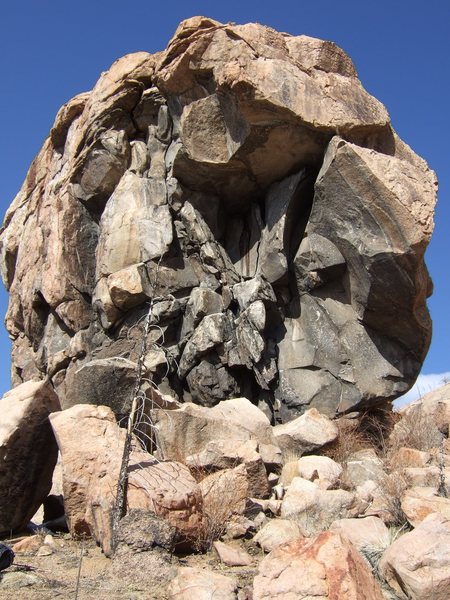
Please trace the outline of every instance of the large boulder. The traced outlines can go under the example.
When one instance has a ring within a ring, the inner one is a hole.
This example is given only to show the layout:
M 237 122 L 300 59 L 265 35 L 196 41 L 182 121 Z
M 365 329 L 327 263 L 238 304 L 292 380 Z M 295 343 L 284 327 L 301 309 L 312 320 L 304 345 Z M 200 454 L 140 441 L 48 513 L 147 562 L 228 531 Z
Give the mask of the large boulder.
M 2 492 L 0 496 L 0 533 L 5 533 L 24 528 L 28 523 L 51 490 L 53 471 L 57 461 L 58 449 L 49 420 L 49 415 L 60 410 L 59 400 L 50 382 L 42 382 L 28 381 L 6 393 L 1 400 L 0 439 L 0 485 Z
M 255 463 L 256 470 L 261 470 L 259 464 L 260 460 L 270 466 L 279 465 L 281 461 L 281 454 L 267 416 L 246 398 L 236 398 L 221 402 L 212 408 L 201 407 L 192 403 L 186 403 L 178 409 L 169 411 L 157 409 L 152 412 L 152 419 L 158 433 L 158 445 L 159 451 L 165 460 L 184 460 L 193 467 L 214 469 L 236 466 L 240 463 Z
M 432 289 L 423 258 L 432 231 L 436 186 L 435 174 L 393 131 L 386 108 L 362 87 L 350 58 L 334 44 L 302 35 L 293 36 L 256 24 L 223 24 L 201 16 L 183 21 L 165 50 L 153 55 L 141 51 L 118 59 L 88 93 L 77 96 L 59 111 L 53 127 L 6 215 L 0 234 L 0 269 L 11 296 L 5 322 L 13 342 L 13 385 L 35 378 L 51 377 L 64 407 L 86 402 L 110 404 L 120 416 L 117 399 L 107 384 L 117 379 L 126 396 L 128 379 L 123 361 L 136 362 L 150 300 L 153 314 L 144 364 L 153 364 L 145 373 L 177 399 L 211 407 L 226 399 L 244 396 L 262 408 L 273 422 L 284 422 L 313 408 L 329 416 L 389 403 L 414 383 L 430 343 L 431 325 L 425 302 Z M 150 357 L 158 349 L 163 356 L 156 366 Z
M 281 600 L 308 600 L 312 598 L 319 600 L 383 600 L 383 595 L 379 586 L 369 568 L 349 541 L 336 533 L 325 532 L 312 539 L 300 538 L 279 546 L 264 558 L 260 564 L 258 574 L 254 579 L 253 596 L 254 600 L 270 600 L 274 598 Z

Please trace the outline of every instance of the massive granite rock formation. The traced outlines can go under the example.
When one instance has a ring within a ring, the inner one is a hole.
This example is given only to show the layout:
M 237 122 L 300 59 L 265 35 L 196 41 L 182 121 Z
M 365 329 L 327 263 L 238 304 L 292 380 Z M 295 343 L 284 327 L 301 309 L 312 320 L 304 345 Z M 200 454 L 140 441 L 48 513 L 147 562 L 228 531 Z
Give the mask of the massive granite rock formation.
M 65 408 L 78 403 L 108 404 L 120 417 L 129 407 L 145 315 L 152 301 L 152 321 L 144 374 L 166 394 L 210 407 L 225 398 L 245 396 L 282 422 L 312 406 L 329 416 L 387 402 L 408 390 L 417 375 L 430 342 L 431 325 L 425 302 L 432 289 L 423 258 L 432 231 L 436 184 L 434 173 L 393 131 L 385 107 L 362 88 L 350 58 L 332 43 L 303 36 L 294 37 L 259 25 L 225 25 L 201 16 L 182 22 L 165 51 L 152 55 L 142 52 L 122 57 L 103 73 L 92 91 L 75 97 L 59 111 L 52 129 L 6 215 L 0 238 L 2 275 L 11 295 L 5 323 L 13 340 L 12 384 L 50 377 Z

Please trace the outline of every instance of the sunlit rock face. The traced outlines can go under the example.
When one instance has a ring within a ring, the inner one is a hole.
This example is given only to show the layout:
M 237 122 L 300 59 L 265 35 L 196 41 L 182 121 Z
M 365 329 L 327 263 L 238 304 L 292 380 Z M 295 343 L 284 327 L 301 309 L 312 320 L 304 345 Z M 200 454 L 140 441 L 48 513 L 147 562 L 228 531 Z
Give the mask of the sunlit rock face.
M 75 97 L 59 111 L 52 129 L 6 215 L 0 239 L 3 278 L 11 294 L 5 323 L 13 340 L 12 384 L 50 377 L 65 407 L 85 402 L 110 405 L 118 417 L 129 407 L 143 332 L 143 319 L 152 301 L 152 322 L 144 364 L 146 378 L 179 400 L 211 406 L 226 398 L 246 396 L 278 421 L 285 421 L 313 406 L 329 416 L 389 402 L 405 392 L 415 380 L 430 343 L 431 325 L 425 301 L 432 288 L 423 258 L 432 231 L 436 184 L 435 174 L 393 131 L 386 108 L 362 88 L 350 58 L 333 43 L 302 36 L 294 37 L 257 24 L 224 25 L 202 16 L 182 22 L 165 51 L 152 55 L 142 52 L 122 57 L 103 73 L 92 91 Z

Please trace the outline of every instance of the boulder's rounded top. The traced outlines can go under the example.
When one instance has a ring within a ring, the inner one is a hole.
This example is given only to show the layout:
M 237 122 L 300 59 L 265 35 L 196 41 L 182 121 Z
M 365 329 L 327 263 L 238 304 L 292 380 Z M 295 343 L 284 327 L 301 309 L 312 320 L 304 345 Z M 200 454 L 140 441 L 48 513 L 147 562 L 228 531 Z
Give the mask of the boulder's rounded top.
M 180 22 L 171 41 L 176 38 L 185 38 L 189 36 L 199 30 L 204 30 L 222 26 L 222 23 L 213 19 L 203 16 L 194 16 Z

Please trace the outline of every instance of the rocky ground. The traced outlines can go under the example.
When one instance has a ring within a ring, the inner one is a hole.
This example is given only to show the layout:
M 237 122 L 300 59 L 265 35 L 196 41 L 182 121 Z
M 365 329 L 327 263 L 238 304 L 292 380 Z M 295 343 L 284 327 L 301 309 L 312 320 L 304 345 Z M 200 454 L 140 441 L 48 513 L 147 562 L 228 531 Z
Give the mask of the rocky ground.
M 28 537 L 28 541 L 36 548 L 17 554 L 16 565 L 1 574 L 0 593 L 0 600 L 9 600 L 14 596 L 24 600 L 49 600 L 53 598 L 87 600 L 94 598 L 101 600 L 123 599 L 128 600 L 167 600 L 171 597 L 168 591 L 169 583 L 176 576 L 178 567 L 189 567 L 202 570 L 206 568 L 220 575 L 227 575 L 235 577 L 242 589 L 251 589 L 252 582 L 257 570 L 258 559 L 262 557 L 262 550 L 255 548 L 250 549 L 254 555 L 251 565 L 242 567 L 225 567 L 218 558 L 216 552 L 178 557 L 163 551 L 154 550 L 150 552 L 136 553 L 128 551 L 121 551 L 112 559 L 107 559 L 93 540 L 79 541 L 72 540 L 69 535 L 54 535 L 50 545 L 44 544 L 45 536 L 40 536 L 39 541 Z M 12 539 L 2 539 L 3 543 L 13 543 L 16 538 Z
M 171 476 L 165 488 L 158 478 L 159 508 L 139 507 L 137 488 L 154 498 L 152 490 L 136 480 L 134 493 L 129 496 L 129 513 L 122 519 L 117 552 L 111 553 L 111 539 L 104 516 L 111 508 L 96 505 L 88 488 L 99 486 L 93 467 L 101 463 L 101 456 L 89 468 L 94 477 L 74 488 L 75 474 L 65 468 L 64 456 L 76 465 L 75 447 L 62 442 L 61 421 L 69 421 L 77 407 L 58 413 L 59 436 L 67 521 L 71 524 L 71 533 L 52 533 L 45 531 L 2 540 L 16 551 L 15 564 L 1 573 L 0 599 L 19 594 L 20 599 L 73 598 L 185 599 L 216 598 L 227 600 L 305 599 L 444 600 L 450 595 L 450 446 L 448 438 L 450 415 L 450 383 L 398 413 L 368 415 L 361 419 L 343 419 L 333 422 L 312 410 L 286 426 L 271 427 L 262 413 L 259 423 L 253 418 L 253 440 L 235 442 L 242 432 L 232 420 L 228 406 L 217 406 L 227 417 L 227 438 L 217 439 L 225 421 L 205 420 L 204 413 L 185 440 L 185 453 L 192 438 L 205 451 L 183 458 L 193 477 L 192 485 L 184 474 L 180 481 Z M 260 462 L 265 447 L 261 440 L 270 433 L 283 449 L 282 461 Z M 81 516 L 81 509 L 95 539 L 77 536 L 73 525 Z M 177 434 L 177 419 L 186 419 L 186 411 L 175 410 L 168 436 Z M 78 446 L 84 446 L 85 421 L 76 438 Z M 265 464 L 267 494 L 257 465 Z M 90 421 L 98 407 L 84 406 Z M 249 407 L 243 399 L 239 403 L 241 415 Z M 110 427 L 107 410 L 101 423 Z M 203 503 L 194 519 L 196 502 Z M 162 461 L 158 468 L 176 463 Z M 210 410 L 197 407 L 193 412 Z

